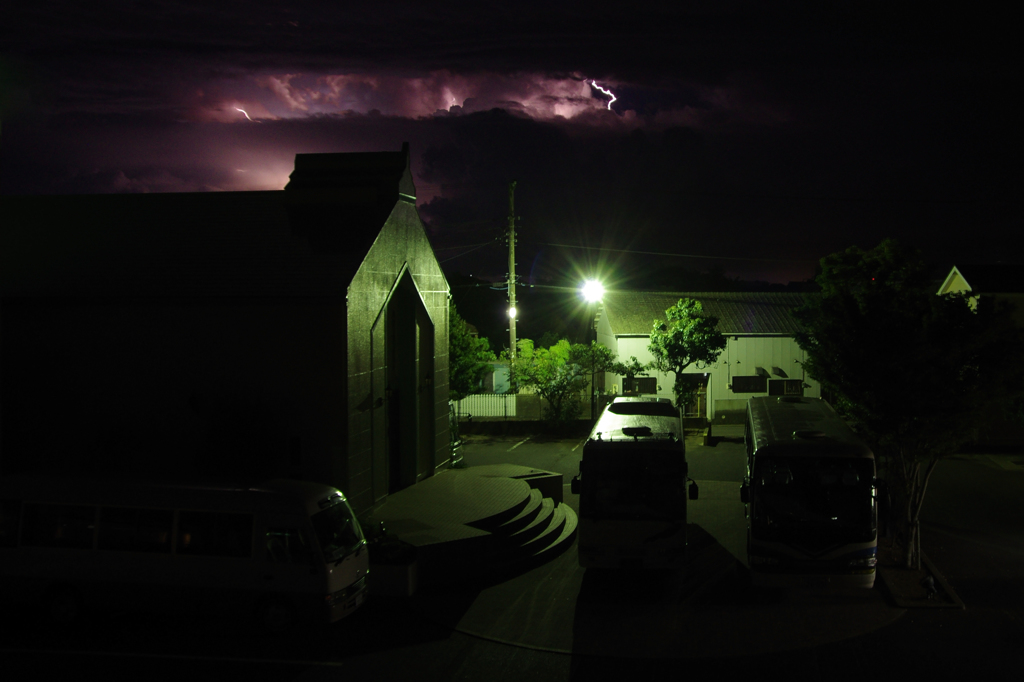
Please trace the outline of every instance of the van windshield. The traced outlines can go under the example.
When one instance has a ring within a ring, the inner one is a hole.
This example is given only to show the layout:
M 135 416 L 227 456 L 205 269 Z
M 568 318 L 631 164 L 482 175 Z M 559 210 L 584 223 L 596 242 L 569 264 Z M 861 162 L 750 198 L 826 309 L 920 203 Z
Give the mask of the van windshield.
M 632 451 L 616 450 L 585 455 L 585 477 L 587 484 L 584 488 L 585 500 L 580 502 L 587 507 L 586 516 L 596 519 L 674 520 L 685 519 L 686 508 L 685 485 L 687 471 L 685 458 L 681 451 L 648 450 Z
M 341 559 L 359 547 L 364 541 L 362 531 L 347 502 L 341 499 L 338 503 L 313 515 L 311 521 L 326 562 Z

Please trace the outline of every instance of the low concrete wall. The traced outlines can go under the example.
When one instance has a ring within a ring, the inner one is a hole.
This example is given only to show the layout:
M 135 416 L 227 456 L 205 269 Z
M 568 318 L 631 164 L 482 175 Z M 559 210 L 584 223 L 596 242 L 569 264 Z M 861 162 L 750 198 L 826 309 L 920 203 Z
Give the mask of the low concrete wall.
M 538 420 L 479 420 L 459 422 L 459 432 L 462 437 L 475 435 L 492 436 L 525 436 L 545 435 L 557 437 L 586 437 L 591 431 L 593 424 L 590 420 L 578 420 L 554 427 L 547 422 Z
M 714 401 L 714 413 L 713 424 L 741 424 L 745 422 L 747 399 L 724 399 Z

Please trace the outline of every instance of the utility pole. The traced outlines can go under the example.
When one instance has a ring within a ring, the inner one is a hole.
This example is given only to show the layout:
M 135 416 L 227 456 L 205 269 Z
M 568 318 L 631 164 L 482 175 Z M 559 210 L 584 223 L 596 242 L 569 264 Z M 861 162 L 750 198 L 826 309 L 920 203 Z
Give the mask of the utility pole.
M 514 362 L 516 355 L 516 305 L 515 288 L 516 284 L 515 263 L 515 225 L 514 202 L 514 191 L 517 183 L 513 180 L 509 184 L 508 246 L 509 250 L 508 275 L 507 287 L 509 306 L 508 312 L 509 318 L 510 348 L 510 359 Z

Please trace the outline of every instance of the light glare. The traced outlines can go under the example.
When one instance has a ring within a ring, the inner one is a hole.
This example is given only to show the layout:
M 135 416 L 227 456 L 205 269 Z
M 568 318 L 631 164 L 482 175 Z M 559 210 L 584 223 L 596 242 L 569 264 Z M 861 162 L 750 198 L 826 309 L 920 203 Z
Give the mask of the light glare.
M 596 280 L 590 279 L 585 281 L 580 291 L 587 302 L 596 302 L 601 301 L 605 290 L 602 284 Z

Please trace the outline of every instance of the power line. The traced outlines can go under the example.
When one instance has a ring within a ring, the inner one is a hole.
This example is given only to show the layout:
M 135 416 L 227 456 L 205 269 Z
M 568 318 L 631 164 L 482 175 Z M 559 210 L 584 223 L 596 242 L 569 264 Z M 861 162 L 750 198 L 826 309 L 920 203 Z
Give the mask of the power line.
M 486 242 L 481 244 L 476 245 L 471 248 L 467 247 L 446 247 L 443 249 L 434 249 L 437 250 L 448 250 L 456 248 L 468 248 L 470 249 L 454 256 L 438 261 L 439 264 L 444 263 L 459 258 L 479 249 L 493 244 L 493 242 Z
M 537 242 L 531 242 L 540 246 L 548 246 L 572 249 L 580 249 L 646 255 L 715 260 L 732 260 L 766 262 L 776 262 L 783 261 L 787 262 L 814 263 L 818 260 L 804 259 L 778 258 L 752 258 L 728 256 L 714 256 L 645 251 L 626 249 L 617 249 L 602 247 L 593 247 L 587 246 Z
M 495 240 L 480 243 L 463 245 L 447 246 L 441 246 L 433 247 L 433 251 L 440 251 L 457 249 L 468 248 L 473 248 L 480 247 L 493 244 Z

